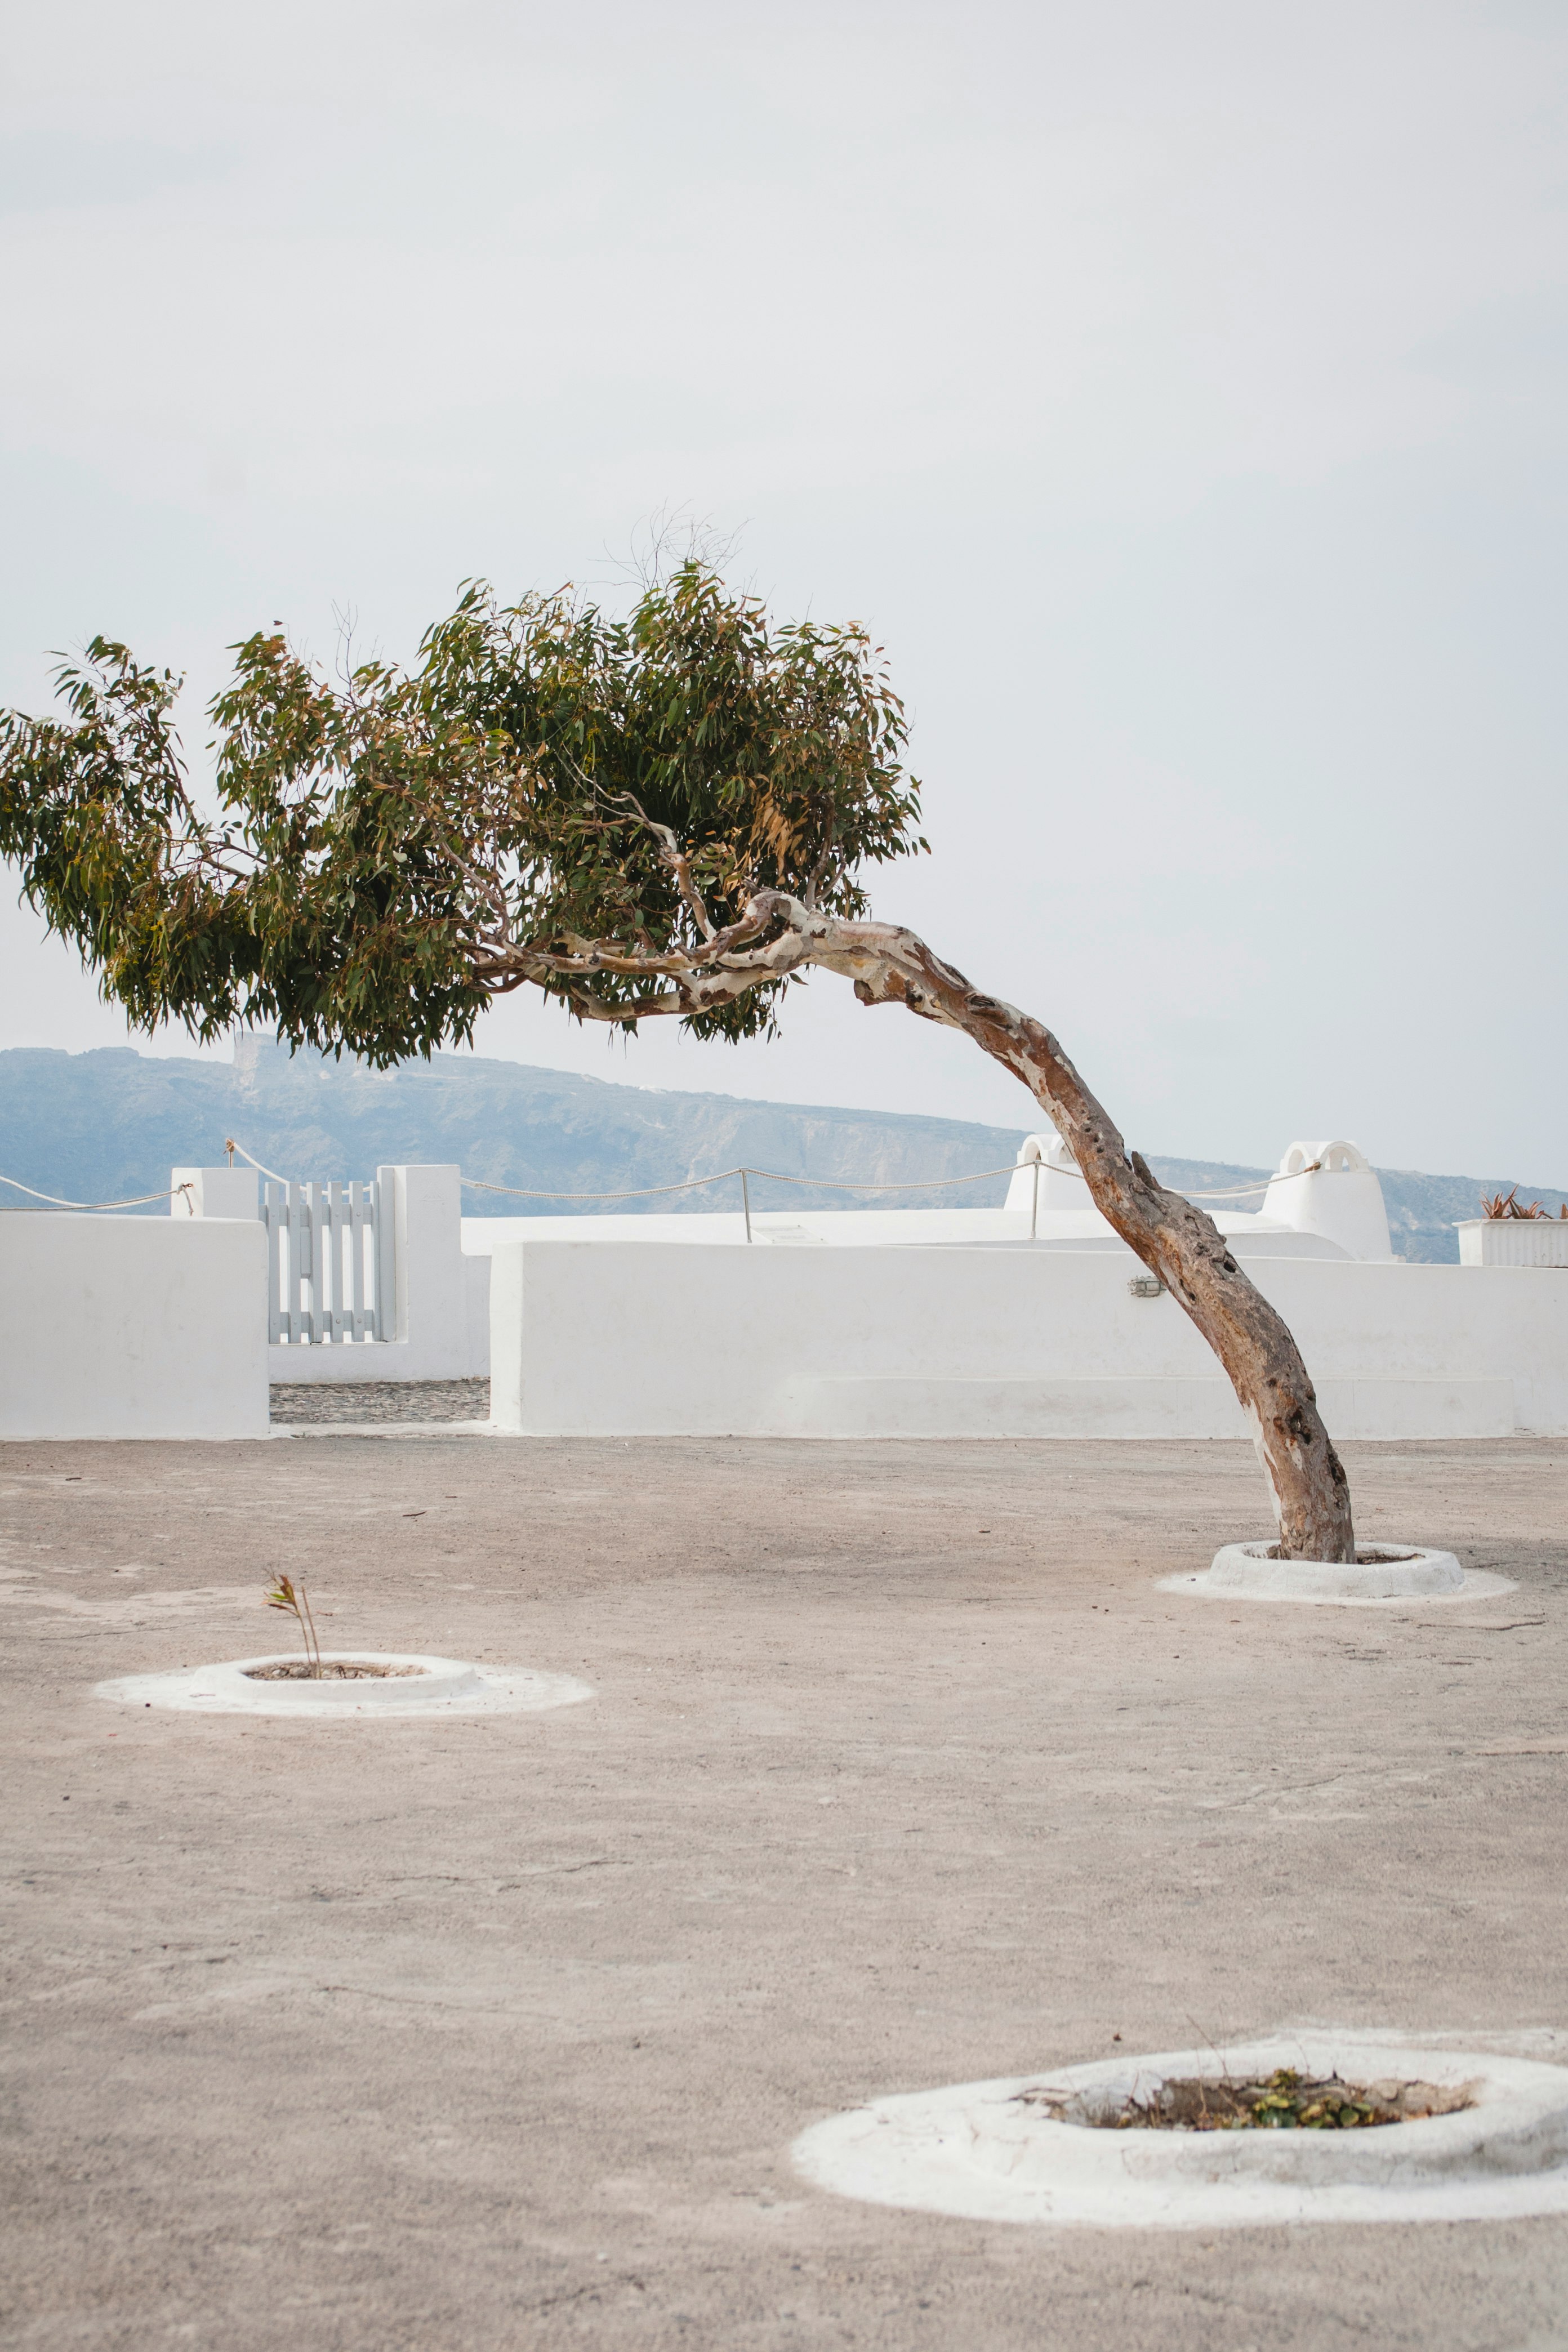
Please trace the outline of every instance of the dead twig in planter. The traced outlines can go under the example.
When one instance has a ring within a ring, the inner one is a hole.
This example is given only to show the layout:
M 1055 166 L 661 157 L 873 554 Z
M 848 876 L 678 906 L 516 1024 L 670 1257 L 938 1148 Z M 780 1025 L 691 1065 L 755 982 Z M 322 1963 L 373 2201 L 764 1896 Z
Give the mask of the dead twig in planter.
M 265 1594 L 266 1605 L 293 1614 L 305 1642 L 307 1664 L 311 1678 L 321 1678 L 322 1669 L 321 1651 L 307 1598 L 302 1586 L 297 1588 L 288 1575 L 280 1575 L 277 1584 Z

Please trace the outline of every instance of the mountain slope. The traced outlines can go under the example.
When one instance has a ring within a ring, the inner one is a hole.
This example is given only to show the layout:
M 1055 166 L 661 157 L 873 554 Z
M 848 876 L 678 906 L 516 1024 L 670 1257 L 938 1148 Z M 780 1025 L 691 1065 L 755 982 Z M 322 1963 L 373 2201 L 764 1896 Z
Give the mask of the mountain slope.
M 943 1192 L 847 1195 L 826 1189 L 833 1181 L 921 1182 L 1009 1166 L 1032 1119 L 1009 1129 L 929 1117 L 776 1104 L 711 1094 L 662 1092 L 515 1064 L 448 1055 L 383 1074 L 308 1054 L 293 1057 L 270 1040 L 241 1039 L 235 1063 L 146 1057 L 126 1047 L 75 1055 L 39 1048 L 0 1051 L 0 1173 L 78 1202 L 116 1201 L 165 1188 L 172 1164 L 216 1164 L 230 1136 L 269 1167 L 295 1178 L 366 1177 L 383 1161 L 457 1161 L 470 1179 L 567 1193 L 670 1184 L 744 1163 L 819 1180 L 803 1187 L 752 1185 L 756 1205 L 820 1207 L 1001 1203 L 1005 1177 Z M 1512 1181 L 1381 1171 L 1395 1250 L 1411 1259 L 1456 1260 L 1455 1219 L 1478 1213 L 1480 1196 Z M 1161 1179 L 1186 1191 L 1258 1181 L 1268 1171 L 1221 1163 L 1151 1157 Z M 737 1202 L 734 1181 L 619 1207 L 692 1212 Z M 464 1201 L 472 1214 L 559 1213 L 564 1204 L 471 1191 Z M 1555 1212 L 1563 1193 L 1521 1186 Z M 0 1189 L 0 1202 L 27 1206 L 25 1195 Z
M 227 1137 L 286 1177 L 368 1176 L 383 1161 L 458 1161 L 466 1175 L 495 1183 L 571 1192 L 671 1184 L 743 1162 L 792 1174 L 887 1181 L 943 1178 L 1011 1165 L 1024 1129 L 997 1129 L 953 1120 L 752 1101 L 719 1095 L 664 1093 L 524 1066 L 447 1055 L 383 1074 L 311 1055 L 294 1056 L 268 1041 L 243 1041 L 236 1065 L 141 1056 L 126 1048 L 75 1055 L 29 1048 L 0 1053 L 0 1171 L 51 1192 L 83 1201 L 115 1201 L 166 1185 L 173 1163 L 216 1164 Z M 734 1182 L 644 1204 L 676 1211 L 736 1204 Z M 516 1214 L 561 1207 L 475 1192 L 465 1200 L 470 1213 Z M 853 1203 L 824 1188 L 777 1188 L 777 1201 L 823 1207 Z M 998 1177 L 961 1195 L 987 1205 L 1001 1202 L 1006 1181 Z

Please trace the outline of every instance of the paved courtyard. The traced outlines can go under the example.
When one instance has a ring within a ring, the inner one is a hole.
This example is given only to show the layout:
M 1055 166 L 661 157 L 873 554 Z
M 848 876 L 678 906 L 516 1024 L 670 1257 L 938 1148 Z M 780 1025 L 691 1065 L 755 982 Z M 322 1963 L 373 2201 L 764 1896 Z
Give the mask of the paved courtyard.
M 1267 1522 L 1251 1454 L 1229 1445 L 532 1442 L 423 1428 L 235 1444 L 0 1447 L 5 1878 L 4 2341 L 37 2352 L 189 2346 L 255 2352 L 490 2352 L 517 2346 L 996 2352 L 1363 2352 L 1369 2347 L 1541 2352 L 1568 2345 L 1568 2221 L 1135 2234 L 1012 2229 L 859 2206 L 804 2185 L 787 2154 L 805 2125 L 879 2094 L 1319 2022 L 1415 2030 L 1522 2054 L 1568 2054 L 1568 1442 L 1350 1448 L 1363 1535 L 1420 1538 L 1519 1581 L 1485 1603 L 1347 1611 L 1184 1601 L 1153 1585 Z M 328 1646 L 423 1649 L 580 1675 L 596 1696 L 555 1713 L 426 1725 L 212 1719 L 113 1708 L 91 1696 L 100 1678 L 289 1645 L 260 1591 L 279 1569 L 308 1580 Z

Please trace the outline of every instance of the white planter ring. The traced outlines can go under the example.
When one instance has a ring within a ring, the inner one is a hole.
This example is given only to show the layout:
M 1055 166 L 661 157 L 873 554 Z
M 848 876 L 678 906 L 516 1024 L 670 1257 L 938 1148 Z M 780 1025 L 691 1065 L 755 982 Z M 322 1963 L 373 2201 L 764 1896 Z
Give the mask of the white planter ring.
M 1568 2211 L 1568 2068 L 1476 2053 L 1423 2049 L 1417 2040 L 1314 2031 L 1229 2048 L 1169 2053 L 884 2098 L 810 2127 L 793 2146 L 795 2168 L 818 2186 L 865 2201 L 981 2221 L 1077 2226 L 1178 2229 L 1503 2218 Z M 1109 2104 L 1148 2095 L 1166 2076 L 1260 2078 L 1288 2065 L 1307 2075 L 1363 2082 L 1390 2077 L 1470 2088 L 1475 2104 L 1454 2114 L 1353 2130 L 1115 2130 L 1059 2120 L 1021 2095 L 1047 2091 Z
M 572 1676 L 521 1668 L 489 1667 L 434 1655 L 363 1652 L 323 1654 L 324 1664 L 362 1663 L 413 1671 L 353 1679 L 256 1680 L 256 1669 L 300 1663 L 298 1651 L 285 1656 L 259 1657 L 100 1682 L 95 1695 L 115 1704 L 217 1715 L 279 1716 L 312 1722 L 353 1719 L 404 1719 L 541 1711 L 580 1702 L 594 1696 L 591 1686 Z
M 1232 1601 L 1239 1599 L 1345 1605 L 1387 1605 L 1482 1600 L 1516 1589 L 1512 1580 L 1486 1571 L 1466 1571 L 1452 1553 L 1381 1539 L 1372 1549 L 1384 1557 L 1361 1564 L 1271 1559 L 1272 1545 L 1266 1539 L 1222 1546 L 1207 1570 L 1173 1575 L 1158 1580 L 1160 1590 Z

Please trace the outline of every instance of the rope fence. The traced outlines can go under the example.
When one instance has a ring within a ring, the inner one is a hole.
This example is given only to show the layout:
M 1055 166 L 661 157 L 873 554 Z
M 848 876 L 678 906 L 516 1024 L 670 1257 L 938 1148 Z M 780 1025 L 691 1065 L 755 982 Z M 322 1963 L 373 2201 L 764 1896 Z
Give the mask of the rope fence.
M 511 1197 L 572 1202 L 609 1201 L 654 1197 L 701 1188 L 738 1176 L 741 1181 L 742 1212 L 747 1243 L 752 1239 L 750 1182 L 752 1177 L 811 1188 L 847 1192 L 896 1192 L 945 1189 L 1015 1173 L 1015 1165 L 953 1178 L 910 1182 L 880 1182 L 869 1180 L 849 1181 L 810 1178 L 741 1165 L 706 1176 L 658 1187 L 614 1192 L 556 1192 L 503 1186 L 465 1177 L 460 1180 L 468 1188 Z M 1038 1191 L 1037 1173 L 1035 1185 L 1036 1204 L 1031 1215 L 1031 1235 L 1035 1229 Z
M 768 1171 L 748 1165 L 733 1167 L 707 1176 L 662 1186 L 621 1192 L 550 1192 L 507 1187 L 465 1177 L 461 1181 L 466 1187 L 517 1197 L 567 1201 L 590 1201 L 646 1197 L 698 1188 L 735 1177 L 756 1177 L 817 1189 L 846 1191 L 896 1192 L 944 1189 L 1016 1173 L 1017 1162 L 1005 1167 L 945 1179 L 895 1182 L 828 1180 Z
M 946 1189 L 1004 1175 L 1013 1177 L 1023 1168 L 1067 1176 L 1085 1183 L 1081 1171 L 1037 1160 L 1019 1162 L 960 1177 L 891 1182 L 868 1180 L 831 1180 L 764 1170 L 748 1165 L 731 1168 L 707 1176 L 660 1186 L 621 1191 L 566 1192 L 509 1187 L 463 1176 L 463 1186 L 512 1197 L 574 1202 L 606 1201 L 647 1197 L 699 1188 L 735 1176 L 754 1177 L 822 1190 L 888 1192 Z M 1315 1172 L 1322 1163 L 1315 1161 L 1299 1171 L 1231 1187 L 1181 1193 L 1188 1200 L 1227 1199 L 1268 1192 L 1271 1184 Z
M 271 1181 L 287 1184 L 292 1181 L 264 1166 L 233 1139 L 226 1139 L 224 1148 L 228 1155 L 230 1167 L 237 1153 L 262 1175 Z
M 753 1179 L 818 1190 L 883 1194 L 946 1190 L 1032 1171 L 1031 1235 L 1037 1227 L 1040 1171 L 1086 1181 L 1079 1170 L 1037 1160 L 943 1179 L 893 1181 L 823 1179 L 742 1165 L 658 1186 L 586 1191 L 511 1187 L 462 1176 L 464 1187 L 500 1196 L 574 1203 L 606 1202 L 668 1196 L 740 1178 L 747 1239 L 751 1238 L 750 1180 Z M 186 1211 L 194 1214 L 193 1187 L 188 1181 L 162 1192 L 115 1202 L 84 1202 L 52 1196 L 2 1174 L 0 1182 L 51 1206 L 76 1212 L 96 1213 L 131 1208 L 186 1196 Z M 1299 1171 L 1235 1186 L 1188 1192 L 1181 1196 L 1194 1201 L 1238 1199 L 1267 1192 L 1271 1184 L 1314 1173 L 1322 1163 L 1315 1161 Z M 234 1138 L 224 1139 L 231 1167 L 237 1155 L 270 1181 L 288 1185 L 290 1181 L 260 1162 Z M 20 1206 L 6 1202 L 0 1210 Z
M 89 1203 L 68 1200 L 47 1194 L 7 1176 L 0 1175 L 0 1182 L 7 1185 L 49 1205 L 72 1211 L 100 1212 L 149 1204 L 190 1194 L 194 1188 L 188 1181 L 163 1192 L 122 1201 Z M 20 1203 L 0 1202 L 0 1211 L 17 1208 Z M 186 1209 L 191 1211 L 192 1205 L 187 1197 Z
M 466 1177 L 460 1179 L 464 1187 L 512 1197 L 568 1202 L 612 1201 L 658 1196 L 704 1187 L 738 1175 L 760 1174 L 765 1171 L 734 1167 L 710 1175 L 655 1187 L 600 1192 L 562 1192 L 508 1187 Z

